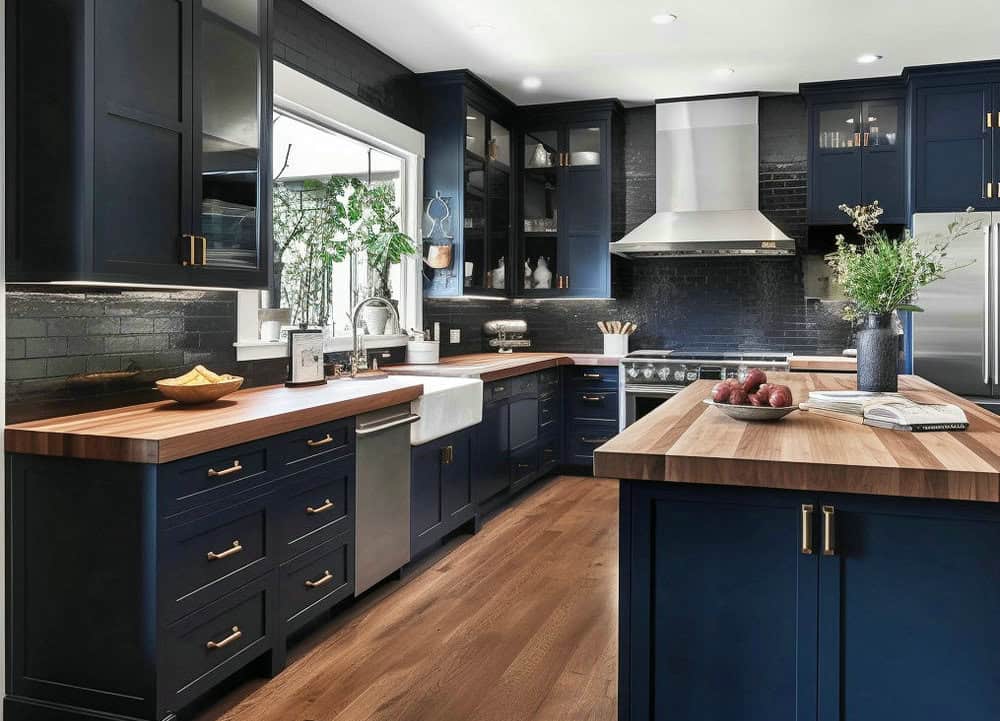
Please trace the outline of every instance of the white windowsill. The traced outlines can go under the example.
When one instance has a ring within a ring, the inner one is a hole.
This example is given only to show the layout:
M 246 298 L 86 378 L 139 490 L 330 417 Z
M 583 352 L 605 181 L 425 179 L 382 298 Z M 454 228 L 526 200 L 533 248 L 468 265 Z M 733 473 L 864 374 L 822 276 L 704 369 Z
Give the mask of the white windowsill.
M 269 359 L 286 357 L 288 353 L 287 341 L 272 341 L 251 340 L 237 342 L 233 344 L 236 349 L 237 361 L 245 361 Z M 378 349 L 405 346 L 408 340 L 408 335 L 383 335 L 379 336 L 366 335 L 358 337 L 360 343 L 363 339 L 365 349 Z M 344 336 L 335 338 L 324 343 L 324 352 L 328 353 L 348 351 L 354 350 L 352 338 Z

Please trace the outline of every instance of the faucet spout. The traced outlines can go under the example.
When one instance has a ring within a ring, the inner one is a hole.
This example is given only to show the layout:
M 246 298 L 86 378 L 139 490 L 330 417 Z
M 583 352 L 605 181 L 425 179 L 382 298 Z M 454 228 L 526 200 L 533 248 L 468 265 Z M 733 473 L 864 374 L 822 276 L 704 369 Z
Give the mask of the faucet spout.
M 363 336 L 360 340 L 357 328 L 360 311 L 368 305 L 381 304 L 388 308 L 392 321 L 395 333 L 400 333 L 401 326 L 398 313 L 394 305 L 387 299 L 375 295 L 361 300 L 355 307 L 351 315 L 351 323 L 353 343 L 353 349 L 351 359 L 351 377 L 356 377 L 359 371 L 367 369 L 367 359 L 365 354 Z

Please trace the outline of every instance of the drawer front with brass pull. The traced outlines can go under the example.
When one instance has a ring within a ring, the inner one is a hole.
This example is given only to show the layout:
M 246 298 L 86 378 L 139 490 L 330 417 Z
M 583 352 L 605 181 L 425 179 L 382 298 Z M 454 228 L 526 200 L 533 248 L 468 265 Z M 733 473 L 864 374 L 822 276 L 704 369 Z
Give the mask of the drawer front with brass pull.
M 537 444 L 532 444 L 523 449 L 511 453 L 511 489 L 515 491 L 529 484 L 537 478 L 539 458 Z
M 568 381 L 575 386 L 586 387 L 610 387 L 617 390 L 618 382 L 618 368 L 601 366 L 573 366 L 566 369 Z
M 220 510 L 231 504 L 226 500 L 272 482 L 269 464 L 270 451 L 274 442 L 263 440 L 161 465 L 159 488 L 159 507 L 163 516 L 173 516 L 202 506 L 207 511 Z
M 541 398 L 539 401 L 539 432 L 549 429 L 558 427 L 561 416 L 561 399 L 558 395 Z
M 350 569 L 353 564 L 353 550 L 349 534 L 343 534 L 281 566 L 279 587 L 281 619 L 287 630 L 297 627 L 338 602 L 353 594 L 353 574 Z
M 569 398 L 569 407 L 568 411 L 571 417 L 576 418 L 610 421 L 617 420 L 619 413 L 619 396 L 617 391 L 574 391 Z
M 505 380 L 497 381 L 485 384 L 484 389 L 484 400 L 488 403 L 510 397 L 511 393 L 511 387 L 510 378 Z
M 594 450 L 618 434 L 618 421 L 573 420 L 566 434 L 566 446 L 567 462 L 571 464 L 592 467 Z
M 165 670 L 167 687 L 179 699 L 193 697 L 218 682 L 213 676 L 217 668 L 220 672 L 228 665 L 234 669 L 253 659 L 255 647 L 258 655 L 267 651 L 269 646 L 268 611 L 268 596 L 276 584 L 272 577 L 245 586 L 219 600 L 202 610 L 175 623 L 166 632 L 164 654 L 168 662 L 163 664 Z
M 351 528 L 353 523 L 353 501 L 355 470 L 354 456 L 311 467 L 282 480 L 280 493 L 276 494 L 276 516 L 281 560 L 287 560 Z
M 162 589 L 162 607 L 169 620 L 174 620 L 201 607 L 233 590 L 256 576 L 273 568 L 274 560 L 269 554 L 267 534 L 266 498 L 246 502 L 223 512 L 174 527 L 163 534 L 161 546 Z
M 343 419 L 293 432 L 280 437 L 279 441 L 282 464 L 288 466 L 310 465 L 316 462 L 323 462 L 346 456 L 354 453 L 355 442 L 354 423 L 353 419 Z

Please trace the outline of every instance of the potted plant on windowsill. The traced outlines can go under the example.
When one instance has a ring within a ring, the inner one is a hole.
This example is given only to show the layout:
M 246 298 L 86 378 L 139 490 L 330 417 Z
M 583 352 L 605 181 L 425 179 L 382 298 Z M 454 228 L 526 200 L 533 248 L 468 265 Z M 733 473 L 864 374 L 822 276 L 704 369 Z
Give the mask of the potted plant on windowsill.
M 877 202 L 853 207 L 841 204 L 840 209 L 850 217 L 862 242 L 850 244 L 843 235 L 836 236 L 837 250 L 827 258 L 837 280 L 850 302 L 845 310 L 844 318 L 861 324 L 857 334 L 857 385 L 859 390 L 875 392 L 896 392 L 898 388 L 899 350 L 893 318 L 897 311 L 921 312 L 921 308 L 915 304 L 919 290 L 959 267 L 947 265 L 947 251 L 951 242 L 979 228 L 979 222 L 972 216 L 970 208 L 949 225 L 945 234 L 924 239 L 915 238 L 906 230 L 899 239 L 892 239 L 886 231 L 878 228 L 878 220 L 884 211 Z

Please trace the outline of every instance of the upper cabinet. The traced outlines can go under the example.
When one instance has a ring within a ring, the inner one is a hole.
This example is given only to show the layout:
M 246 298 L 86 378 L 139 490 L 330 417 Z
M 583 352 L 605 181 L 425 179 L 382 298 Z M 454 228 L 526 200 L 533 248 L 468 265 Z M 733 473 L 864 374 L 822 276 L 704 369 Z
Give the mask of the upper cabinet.
M 423 241 L 424 293 L 430 297 L 452 297 L 464 295 L 508 295 L 510 284 L 511 229 L 513 218 L 513 105 L 470 73 L 455 71 L 423 75 L 425 140 Z
M 971 206 L 979 210 L 1000 209 L 1000 72 L 1000 63 L 918 69 L 909 72 L 910 100 L 914 118 L 912 203 L 914 212 L 930 212 L 961 211 Z
M 624 204 L 613 201 L 624 189 L 624 135 L 623 110 L 616 100 L 524 107 L 521 113 L 519 190 L 520 205 L 514 273 L 514 294 L 521 296 L 546 297 L 609 297 L 611 293 L 609 244 L 616 229 L 620 231 Z
M 845 224 L 849 219 L 838 209 L 842 203 L 852 206 L 877 201 L 884 210 L 883 223 L 906 223 L 905 128 L 906 117 L 904 85 L 897 78 L 886 81 L 810 84 L 802 87 L 809 111 L 808 221 L 812 224 Z
M 75 4 L 50 0 L 13 0 L 8 3 L 8 86 L 14 94 L 8 139 L 9 168 L 7 282 L 98 282 L 243 288 L 266 287 L 270 260 L 270 168 L 271 62 L 269 36 L 270 0 L 83 0 Z

